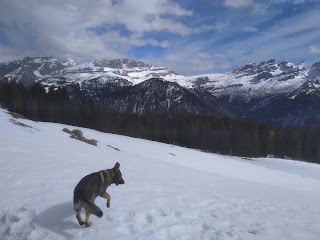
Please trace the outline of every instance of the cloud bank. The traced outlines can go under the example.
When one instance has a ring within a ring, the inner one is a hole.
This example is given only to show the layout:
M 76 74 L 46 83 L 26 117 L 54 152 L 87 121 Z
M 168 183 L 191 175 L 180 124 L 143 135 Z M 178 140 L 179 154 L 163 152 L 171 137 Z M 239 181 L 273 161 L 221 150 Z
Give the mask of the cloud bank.
M 269 58 L 287 59 L 294 61 L 305 60 L 310 63 L 319 59 L 319 48 L 320 30 L 318 26 L 320 19 L 318 0 L 297 0 L 293 1 L 281 0 L 230 0 L 220 1 L 200 0 L 196 1 L 150 0 L 98 0 L 94 1 L 80 0 L 24 0 L 22 5 L 21 0 L 0 0 L 0 63 L 25 56 L 50 55 L 62 60 L 68 57 L 74 58 L 78 63 L 90 60 L 105 58 L 110 59 L 120 57 L 135 58 L 151 63 L 169 67 L 183 74 L 194 74 L 206 72 L 223 72 L 248 62 L 265 60 Z

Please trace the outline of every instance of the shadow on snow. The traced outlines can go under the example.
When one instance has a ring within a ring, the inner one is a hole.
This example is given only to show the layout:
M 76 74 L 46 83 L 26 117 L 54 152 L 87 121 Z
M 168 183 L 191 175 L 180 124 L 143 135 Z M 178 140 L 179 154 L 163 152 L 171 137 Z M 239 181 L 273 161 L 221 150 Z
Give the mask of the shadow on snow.
M 64 203 L 55 205 L 49 208 L 37 215 L 36 220 L 36 224 L 48 230 L 56 233 L 68 239 L 72 238 L 72 235 L 66 232 L 66 230 L 74 229 L 78 229 L 79 225 L 72 221 L 66 219 L 73 215 L 75 215 L 75 211 L 73 209 L 73 202 L 70 202 L 72 201 Z

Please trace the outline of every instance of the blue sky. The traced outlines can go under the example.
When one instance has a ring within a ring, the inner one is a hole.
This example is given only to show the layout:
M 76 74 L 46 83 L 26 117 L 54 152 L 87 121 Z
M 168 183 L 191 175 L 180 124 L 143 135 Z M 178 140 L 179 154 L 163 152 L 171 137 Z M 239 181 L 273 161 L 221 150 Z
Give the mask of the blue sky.
M 77 63 L 103 58 L 110 59 L 120 57 L 138 59 L 156 65 L 168 67 L 181 74 L 188 75 L 204 73 L 227 72 L 241 65 L 251 62 L 258 62 L 274 58 L 278 60 L 288 60 L 294 62 L 305 61 L 308 65 L 320 60 L 320 0 L 171 0 L 58 0 L 54 1 L 48 0 L 0 0 L 0 63 L 27 56 L 50 55 L 62 60 L 68 57 L 75 59 Z

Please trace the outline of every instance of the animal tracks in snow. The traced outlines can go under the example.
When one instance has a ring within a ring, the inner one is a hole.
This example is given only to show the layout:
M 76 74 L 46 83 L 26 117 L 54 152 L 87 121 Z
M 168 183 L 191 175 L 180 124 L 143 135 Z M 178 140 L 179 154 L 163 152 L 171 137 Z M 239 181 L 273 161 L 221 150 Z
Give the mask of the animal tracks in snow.
M 268 236 L 268 232 L 278 232 L 278 236 L 288 233 L 288 229 L 284 229 L 288 224 L 292 226 L 293 223 L 288 216 L 292 215 L 296 226 L 303 225 L 306 229 L 310 228 L 310 234 L 312 234 L 312 223 L 307 219 L 312 213 L 303 206 L 287 206 L 270 202 L 258 200 L 250 203 L 244 199 L 239 199 L 232 201 L 225 200 L 218 197 L 190 205 L 188 209 L 179 209 L 179 211 L 174 209 L 155 209 L 147 211 L 133 211 L 124 214 L 118 213 L 117 220 L 118 230 L 132 236 L 136 239 L 156 239 L 160 240 L 169 239 L 219 239 L 223 240 L 232 239 L 259 239 L 259 236 Z M 300 218 L 294 217 L 298 214 Z M 314 213 L 315 217 L 318 214 Z

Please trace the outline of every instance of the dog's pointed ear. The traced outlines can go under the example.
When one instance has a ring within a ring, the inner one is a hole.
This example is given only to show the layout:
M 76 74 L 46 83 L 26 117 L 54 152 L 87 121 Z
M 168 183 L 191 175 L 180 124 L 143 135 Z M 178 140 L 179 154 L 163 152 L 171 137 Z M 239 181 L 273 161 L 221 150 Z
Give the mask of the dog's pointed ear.
M 120 164 L 117 162 L 114 167 L 114 169 L 119 169 L 120 168 Z

